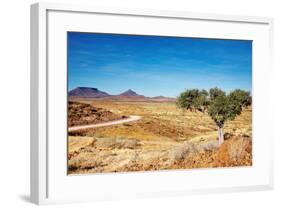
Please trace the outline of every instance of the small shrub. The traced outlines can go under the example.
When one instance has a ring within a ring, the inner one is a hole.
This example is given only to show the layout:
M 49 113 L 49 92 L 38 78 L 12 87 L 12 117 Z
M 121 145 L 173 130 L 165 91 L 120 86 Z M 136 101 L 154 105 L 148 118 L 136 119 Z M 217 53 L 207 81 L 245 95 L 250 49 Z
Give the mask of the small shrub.
M 186 159 L 192 155 L 197 154 L 203 153 L 206 151 L 212 151 L 217 149 L 218 147 L 218 146 L 217 142 L 200 143 L 196 143 L 186 142 L 175 151 L 175 155 L 174 157 L 175 161 L 181 161 Z
M 133 125 L 129 123 L 123 123 L 123 126 L 129 127 Z
M 214 163 L 215 167 L 227 167 L 234 166 L 251 165 L 252 163 L 252 142 L 251 138 L 232 138 L 234 139 L 227 140 L 219 149 L 217 153 L 215 164 Z
M 177 161 L 183 160 L 187 158 L 190 154 L 195 153 L 198 151 L 198 150 L 195 144 L 194 143 L 190 143 L 188 142 L 184 144 L 178 148 L 175 152 L 174 159 Z
M 234 134 L 229 133 L 225 133 L 224 136 L 225 141 L 226 140 L 231 138 L 233 135 Z

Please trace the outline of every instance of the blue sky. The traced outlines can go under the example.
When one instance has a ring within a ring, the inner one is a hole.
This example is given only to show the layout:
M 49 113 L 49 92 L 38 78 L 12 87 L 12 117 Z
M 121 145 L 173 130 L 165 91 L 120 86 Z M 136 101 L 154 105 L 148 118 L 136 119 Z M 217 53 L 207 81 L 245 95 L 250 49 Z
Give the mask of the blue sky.
M 77 32 L 68 32 L 68 86 L 69 90 L 79 86 L 88 87 L 95 87 L 111 94 L 118 94 L 130 88 L 140 94 L 147 96 L 162 96 L 176 97 L 184 90 L 190 88 L 208 89 L 216 86 L 223 89 L 228 92 L 237 88 L 251 91 L 252 79 L 252 41 L 238 40 L 224 40 L 174 37 L 144 36 L 109 34 L 81 33 Z

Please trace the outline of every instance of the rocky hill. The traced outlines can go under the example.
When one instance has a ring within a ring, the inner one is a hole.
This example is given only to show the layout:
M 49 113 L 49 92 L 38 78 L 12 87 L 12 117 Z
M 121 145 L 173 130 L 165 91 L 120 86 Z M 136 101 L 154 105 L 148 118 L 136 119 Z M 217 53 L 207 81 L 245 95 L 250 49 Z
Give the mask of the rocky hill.
M 68 104 L 68 125 L 70 126 L 74 126 L 92 124 L 100 123 L 109 121 L 118 120 L 124 118 L 126 118 L 126 116 L 118 115 L 111 112 L 102 108 L 97 108 L 89 104 L 76 102 L 69 101 Z
M 111 96 L 108 93 L 101 91 L 100 90 L 96 88 L 86 87 L 77 87 L 69 92 L 69 96 L 71 97 L 75 97 L 92 98 L 99 98 Z

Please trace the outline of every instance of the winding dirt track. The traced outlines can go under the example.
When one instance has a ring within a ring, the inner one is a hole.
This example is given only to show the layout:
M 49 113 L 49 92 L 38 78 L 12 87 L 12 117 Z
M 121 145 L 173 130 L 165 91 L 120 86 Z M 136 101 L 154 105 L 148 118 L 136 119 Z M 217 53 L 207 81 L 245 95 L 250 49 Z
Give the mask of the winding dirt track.
M 130 114 L 129 118 L 123 119 L 107 122 L 97 124 L 93 124 L 77 126 L 69 127 L 68 130 L 70 132 L 79 130 L 84 129 L 95 128 L 109 126 L 116 125 L 124 123 L 136 121 L 141 119 L 142 117 L 143 116 L 131 115 Z

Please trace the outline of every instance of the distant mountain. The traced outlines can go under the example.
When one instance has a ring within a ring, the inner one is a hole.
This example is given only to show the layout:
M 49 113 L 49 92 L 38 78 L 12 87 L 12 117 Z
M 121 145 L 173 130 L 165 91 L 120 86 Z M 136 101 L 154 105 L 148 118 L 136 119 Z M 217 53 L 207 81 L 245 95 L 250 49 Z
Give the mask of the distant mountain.
M 148 97 L 141 95 L 130 89 L 118 95 L 111 95 L 105 92 L 101 91 L 96 88 L 88 87 L 77 87 L 69 92 L 68 95 L 69 93 L 70 100 L 86 100 L 84 99 L 91 100 L 102 100 L 123 101 L 133 101 L 148 102 L 146 101 L 155 102 L 175 102 L 176 100 L 175 98 L 165 97 L 164 96 Z
M 134 91 L 130 89 L 126 91 L 118 95 L 118 96 L 127 97 L 143 97 L 145 96 L 141 95 L 138 94 Z
M 92 98 L 101 98 L 110 96 L 112 96 L 107 93 L 99 90 L 97 88 L 85 87 L 78 87 L 72 90 L 68 93 L 70 97 L 75 97 Z

